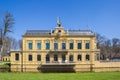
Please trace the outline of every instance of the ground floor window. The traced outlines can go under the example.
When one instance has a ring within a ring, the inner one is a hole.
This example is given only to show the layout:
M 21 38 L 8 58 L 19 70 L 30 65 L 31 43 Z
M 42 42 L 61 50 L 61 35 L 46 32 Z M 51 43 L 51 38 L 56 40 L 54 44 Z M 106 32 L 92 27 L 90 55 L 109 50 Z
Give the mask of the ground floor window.
M 82 58 L 81 53 L 80 55 L 79 53 L 77 58 L 79 62 L 80 60 L 81 62 Z
M 66 55 L 64 54 L 62 54 L 62 62 L 65 62 L 66 58 Z
M 41 55 L 39 53 L 37 56 L 37 61 L 41 61 Z
M 54 54 L 54 61 L 58 61 L 58 55 L 56 54 Z
M 86 54 L 86 61 L 89 61 L 90 59 L 90 55 L 88 54 Z
M 73 54 L 69 55 L 69 61 L 72 62 L 73 60 L 73 55 L 71 55 Z
M 48 53 L 46 56 L 46 62 L 50 62 L 50 55 Z
M 31 61 L 32 61 L 32 54 L 29 54 L 28 56 L 28 60 Z
M 19 53 L 16 53 L 15 56 L 15 60 L 18 61 L 19 61 Z

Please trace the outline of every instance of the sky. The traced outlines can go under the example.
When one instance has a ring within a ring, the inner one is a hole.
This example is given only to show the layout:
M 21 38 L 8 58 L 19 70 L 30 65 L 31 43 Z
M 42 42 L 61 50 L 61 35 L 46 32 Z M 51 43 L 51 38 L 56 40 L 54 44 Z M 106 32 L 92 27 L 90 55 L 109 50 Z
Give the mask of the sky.
M 7 11 L 9 11 L 13 16 L 15 20 L 15 23 L 12 28 L 13 32 L 8 35 L 17 39 L 17 40 L 22 39 L 22 35 L 27 31 L 25 30 L 53 30 L 56 26 L 57 28 L 57 23 L 56 21 L 59 16 L 63 27 L 67 30 L 91 30 L 105 36 L 110 39 L 115 38 L 120 38 L 120 0 L 0 0 L 0 26 L 2 26 L 4 16 Z

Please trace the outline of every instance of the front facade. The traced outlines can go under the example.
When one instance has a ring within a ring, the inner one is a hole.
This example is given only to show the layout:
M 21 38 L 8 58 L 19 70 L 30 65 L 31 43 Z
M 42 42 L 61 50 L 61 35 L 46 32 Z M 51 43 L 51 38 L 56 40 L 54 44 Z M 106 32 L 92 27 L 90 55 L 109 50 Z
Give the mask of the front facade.
M 73 72 L 82 71 L 94 71 L 95 64 L 99 65 L 98 60 L 99 62 L 99 54 L 100 52 L 98 48 L 97 50 L 96 43 L 96 38 L 95 33 L 89 30 L 65 30 L 62 26 L 60 22 L 58 21 L 57 27 L 53 30 L 28 30 L 23 36 L 23 40 L 22 38 L 23 44 L 23 50 L 21 51 L 11 51 L 11 71 L 31 72 L 39 72 L 58 71 L 75 71 Z
M 79 71 L 79 65 L 83 64 L 84 66 L 89 67 L 93 65 L 95 60 L 95 58 L 96 55 L 99 55 L 99 51 L 96 46 L 96 39 L 95 35 L 92 31 L 88 30 L 64 30 L 63 26 L 62 28 L 60 21 L 57 26 L 54 30 L 28 30 L 23 36 L 23 50 L 21 51 L 11 51 L 11 67 L 12 71 L 17 71 L 15 70 L 22 71 L 41 71 L 50 70 L 49 67 L 53 68 L 54 71 L 55 67 L 54 66 L 59 69 L 59 67 L 63 69 L 60 70 L 65 70 L 62 68 L 66 68 L 63 66 L 67 66 L 66 70 L 70 71 L 68 70 L 76 71 L 77 67 Z M 99 58 L 98 56 L 98 59 L 96 59 L 97 61 Z

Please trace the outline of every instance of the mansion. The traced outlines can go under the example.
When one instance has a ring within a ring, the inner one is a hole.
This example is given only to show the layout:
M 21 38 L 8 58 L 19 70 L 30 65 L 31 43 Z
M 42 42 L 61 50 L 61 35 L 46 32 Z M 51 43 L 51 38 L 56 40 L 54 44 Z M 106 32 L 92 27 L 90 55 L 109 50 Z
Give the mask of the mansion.
M 112 63 L 111 61 L 110 63 L 106 62 L 100 62 L 100 51 L 101 50 L 97 49 L 97 45 L 96 37 L 95 33 L 89 30 L 65 30 L 61 23 L 59 19 L 58 18 L 57 24 L 57 28 L 56 26 L 54 30 L 27 30 L 25 34 L 22 37 L 22 41 L 23 49 L 20 51 L 11 51 L 10 62 L 11 60 L 11 71 L 28 72 L 68 72 L 95 71 L 108 71 L 108 69 L 112 71 L 119 70 L 120 70 L 120 62 Z M 116 64 L 118 64 L 117 66 L 116 68 Z

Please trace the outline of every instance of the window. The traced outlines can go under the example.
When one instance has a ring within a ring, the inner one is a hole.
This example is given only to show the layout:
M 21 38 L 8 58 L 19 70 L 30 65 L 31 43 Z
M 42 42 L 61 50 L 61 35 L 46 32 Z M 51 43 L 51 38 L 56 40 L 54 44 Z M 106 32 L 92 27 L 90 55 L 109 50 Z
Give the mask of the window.
M 55 42 L 54 45 L 54 50 L 57 50 L 58 48 L 58 43 Z
M 28 45 L 28 49 L 31 50 L 32 48 L 32 42 L 29 42 Z
M 88 49 L 90 48 L 90 43 L 87 42 L 85 46 L 87 50 Z
M 54 61 L 58 61 L 58 55 L 56 54 L 54 54 Z
M 58 33 L 61 33 L 61 30 L 58 30 Z
M 37 42 L 37 49 L 40 50 L 41 48 L 41 43 L 39 42 Z
M 46 44 L 46 50 L 49 50 L 50 48 L 50 43 L 48 41 Z
M 72 62 L 73 60 L 73 55 L 69 55 L 69 61 Z
M 28 61 L 32 61 L 32 54 L 29 54 L 28 57 Z
M 46 62 L 49 63 L 50 61 L 50 55 L 48 53 L 46 56 Z
M 62 49 L 66 49 L 66 43 L 62 43 Z
M 39 53 L 37 56 L 37 61 L 41 61 L 41 55 Z
M 82 43 L 78 43 L 78 49 L 82 49 Z
M 88 53 L 86 56 L 86 61 L 89 61 L 90 59 L 90 55 Z
M 81 54 L 79 54 L 77 59 L 78 59 L 79 62 L 80 60 L 81 62 L 82 58 Z
M 62 54 L 62 62 L 65 62 L 66 58 L 66 55 L 64 54 Z
M 69 45 L 69 49 L 73 49 L 73 43 L 70 43 Z
M 15 55 L 15 60 L 18 61 L 19 61 L 19 54 L 17 52 Z

